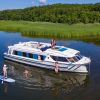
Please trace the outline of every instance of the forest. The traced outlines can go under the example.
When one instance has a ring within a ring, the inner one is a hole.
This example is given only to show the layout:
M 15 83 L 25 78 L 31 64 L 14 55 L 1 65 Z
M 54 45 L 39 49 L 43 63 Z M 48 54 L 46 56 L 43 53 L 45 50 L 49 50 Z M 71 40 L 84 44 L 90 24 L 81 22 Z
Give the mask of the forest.
M 56 4 L 40 6 L 35 6 L 27 8 L 21 9 L 6 10 L 0 11 L 0 20 L 11 20 L 16 21 L 20 20 L 36 22 L 36 21 L 45 22 L 62 23 L 72 24 L 81 23 L 86 23 L 84 24 L 91 23 L 100 23 L 100 3 L 95 3 L 97 4 Z

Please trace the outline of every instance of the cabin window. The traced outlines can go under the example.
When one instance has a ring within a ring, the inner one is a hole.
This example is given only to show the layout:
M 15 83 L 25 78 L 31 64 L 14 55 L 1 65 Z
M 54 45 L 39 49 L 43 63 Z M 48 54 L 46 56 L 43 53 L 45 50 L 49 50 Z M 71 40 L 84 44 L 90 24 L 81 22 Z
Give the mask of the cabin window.
M 18 55 L 17 53 L 18 56 L 22 56 L 22 52 L 18 51 Z
M 56 61 L 67 62 L 69 61 L 64 57 L 52 56 L 51 57 L 52 59 Z
M 58 61 L 66 62 L 68 60 L 64 57 L 58 57 Z
M 78 58 L 76 57 L 69 57 L 71 58 L 66 58 L 71 62 L 77 62 L 78 60 Z
M 38 54 L 33 54 L 33 59 L 38 59 Z
M 23 57 L 27 57 L 27 53 L 23 52 Z
M 46 56 L 42 55 L 40 55 L 41 60 L 45 60 Z
M 18 51 L 13 51 L 14 55 L 22 56 L 22 52 Z
M 66 58 L 71 62 L 75 62 L 73 57 L 69 57 L 71 58 Z
M 18 55 L 18 52 L 17 51 L 13 51 L 14 55 Z
M 28 56 L 29 54 L 29 58 L 33 58 L 33 54 L 29 53 Z
M 55 56 L 51 56 L 52 59 L 56 61 L 57 61 L 57 57 Z
M 76 56 L 79 61 L 80 59 L 80 57 L 78 56 Z
M 77 62 L 78 60 L 78 58 L 77 57 L 73 57 L 74 61 Z
M 83 57 L 79 54 L 75 56 L 77 57 L 78 61 L 79 60 Z
M 43 55 L 33 54 L 33 57 L 34 59 L 43 60 L 47 57 Z

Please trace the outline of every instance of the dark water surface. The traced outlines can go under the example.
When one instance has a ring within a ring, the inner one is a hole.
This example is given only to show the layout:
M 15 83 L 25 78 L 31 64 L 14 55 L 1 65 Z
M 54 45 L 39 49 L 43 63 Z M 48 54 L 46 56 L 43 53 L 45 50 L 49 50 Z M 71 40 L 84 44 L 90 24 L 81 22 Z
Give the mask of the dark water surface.
M 15 79 L 17 81 L 13 84 L 9 83 L 3 83 L 2 85 L 0 81 L 0 100 L 100 100 L 100 46 L 98 45 L 93 44 L 93 40 L 92 43 L 88 43 L 81 41 L 58 40 L 57 43 L 57 45 L 62 45 L 67 46 L 78 50 L 82 53 L 81 54 L 91 58 L 92 61 L 90 67 L 90 72 L 88 75 L 84 74 L 62 72 L 60 72 L 57 74 L 53 71 L 32 67 L 29 66 L 5 60 L 4 61 L 3 54 L 3 53 L 7 51 L 7 47 L 10 45 L 20 42 L 25 41 L 35 41 L 50 42 L 50 39 L 38 38 L 29 38 L 22 36 L 20 35 L 22 34 L 16 33 L 0 32 L 0 72 L 2 75 L 2 67 L 4 63 L 6 63 L 8 67 L 8 76 Z M 28 76 L 25 76 L 24 71 L 26 69 L 29 71 Z

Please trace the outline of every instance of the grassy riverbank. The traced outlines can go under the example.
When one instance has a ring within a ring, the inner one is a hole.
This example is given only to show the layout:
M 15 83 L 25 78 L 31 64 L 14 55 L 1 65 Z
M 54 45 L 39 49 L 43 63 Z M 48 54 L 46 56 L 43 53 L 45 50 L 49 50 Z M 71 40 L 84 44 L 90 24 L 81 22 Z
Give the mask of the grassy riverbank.
M 23 34 L 35 36 L 53 37 L 64 38 L 82 37 L 85 36 L 83 37 L 90 36 L 88 37 L 92 36 L 90 37 L 95 36 L 100 36 L 100 25 L 99 23 L 89 24 L 82 24 L 82 23 L 70 25 L 66 24 L 51 23 L 41 22 L 37 22 L 21 21 L 0 21 L 0 31 L 6 31 L 17 32 L 21 32 Z

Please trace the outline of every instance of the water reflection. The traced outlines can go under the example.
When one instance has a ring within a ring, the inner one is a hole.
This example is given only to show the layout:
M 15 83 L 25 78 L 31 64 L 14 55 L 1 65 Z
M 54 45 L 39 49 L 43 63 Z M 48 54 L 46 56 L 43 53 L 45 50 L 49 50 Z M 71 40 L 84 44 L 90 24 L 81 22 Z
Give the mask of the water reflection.
M 54 36 L 53 34 L 45 35 L 44 35 L 39 34 L 41 35 L 37 34 L 33 33 L 35 34 L 31 33 L 21 33 L 22 36 L 34 38 L 54 38 L 55 36 L 55 39 L 60 40 L 75 40 L 79 41 L 77 40 L 82 41 L 90 43 L 93 43 L 97 45 L 100 45 L 100 35 L 94 36 L 75 36 L 77 37 L 73 36 L 68 37 L 66 36 L 60 35 Z
M 8 88 L 7 83 L 2 84 L 5 86 L 3 86 L 4 88 L 4 93 L 6 94 L 8 92 Z
M 1 83 L 0 87 L 0 91 L 3 91 L 4 94 L 7 94 L 8 90 L 8 84 L 4 82 L 2 83 Z M 1 96 L 3 94 L 1 93 L 0 93 Z
M 7 63 L 8 69 L 8 76 L 9 76 L 15 79 L 16 80 L 16 84 L 21 87 L 28 89 L 34 89 L 38 90 L 36 89 L 42 90 L 40 89 L 44 90 L 48 89 L 52 90 L 56 94 L 60 91 L 66 91 L 68 93 L 72 91 L 74 89 L 78 87 L 85 86 L 87 86 L 88 82 L 88 75 L 85 74 L 81 75 L 83 74 L 74 73 L 60 72 L 57 74 L 53 71 L 46 70 L 38 68 L 33 67 L 29 67 L 29 66 L 17 63 L 10 61 L 5 60 L 6 65 Z

